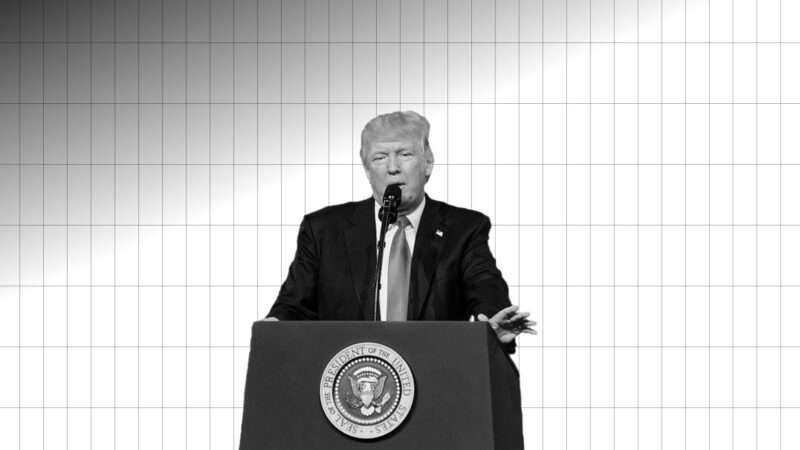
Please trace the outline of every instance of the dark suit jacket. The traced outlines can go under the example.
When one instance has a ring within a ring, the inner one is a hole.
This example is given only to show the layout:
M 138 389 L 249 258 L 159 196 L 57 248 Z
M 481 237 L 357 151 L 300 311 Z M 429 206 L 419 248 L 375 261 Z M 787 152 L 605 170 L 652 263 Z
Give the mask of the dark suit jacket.
M 376 229 L 373 198 L 327 207 L 305 216 L 300 226 L 296 255 L 269 315 L 282 320 L 372 320 L 374 296 L 374 275 L 376 260 Z M 498 270 L 488 244 L 488 236 L 491 225 L 488 217 L 478 212 L 449 205 L 427 197 L 416 235 L 412 259 L 409 292 L 408 320 L 466 320 L 481 313 L 489 317 L 510 304 L 507 285 Z

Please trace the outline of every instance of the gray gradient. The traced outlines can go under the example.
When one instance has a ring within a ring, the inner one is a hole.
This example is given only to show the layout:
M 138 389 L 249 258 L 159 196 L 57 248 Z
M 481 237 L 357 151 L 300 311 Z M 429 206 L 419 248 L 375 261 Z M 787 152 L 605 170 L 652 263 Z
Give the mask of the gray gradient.
M 487 213 L 494 225 L 490 242 L 516 302 L 540 321 L 539 336 L 523 336 L 514 359 L 521 371 L 526 448 L 657 449 L 787 449 L 800 447 L 800 330 L 800 206 L 800 39 L 798 2 L 787 0 L 686 1 L 658 0 L 305 0 L 25 0 L 0 4 L 0 448 L 159 449 L 237 449 L 250 325 L 268 311 L 293 255 L 297 226 L 304 214 L 326 205 L 365 198 L 371 194 L 356 153 L 362 124 L 378 113 L 411 108 L 429 117 L 436 164 L 428 189 L 430 196 Z

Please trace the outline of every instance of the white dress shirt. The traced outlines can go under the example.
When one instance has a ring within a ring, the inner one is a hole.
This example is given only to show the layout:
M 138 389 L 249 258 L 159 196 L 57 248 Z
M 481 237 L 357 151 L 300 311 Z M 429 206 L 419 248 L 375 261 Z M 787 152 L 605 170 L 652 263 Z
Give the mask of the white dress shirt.
M 381 277 L 380 281 L 381 287 L 379 298 L 380 320 L 385 320 L 387 308 L 388 286 L 388 266 L 391 244 L 398 227 L 396 223 L 390 225 L 385 236 L 385 246 L 382 260 Z M 409 257 L 413 258 L 414 245 L 417 230 L 426 201 L 424 196 L 417 208 L 406 216 L 409 220 L 409 224 L 405 230 L 405 235 L 410 251 Z M 380 235 L 381 222 L 378 215 L 381 205 L 375 201 L 374 215 L 376 226 L 376 244 L 381 236 Z

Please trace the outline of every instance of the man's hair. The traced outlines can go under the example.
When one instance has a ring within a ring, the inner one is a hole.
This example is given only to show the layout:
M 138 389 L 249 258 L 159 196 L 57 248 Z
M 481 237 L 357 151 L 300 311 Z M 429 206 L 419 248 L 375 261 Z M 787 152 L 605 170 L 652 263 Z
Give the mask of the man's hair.
M 397 111 L 377 116 L 369 121 L 362 130 L 360 154 L 362 164 L 366 165 L 366 157 L 369 146 L 379 138 L 383 140 L 404 139 L 421 142 L 426 160 L 432 163 L 433 159 L 432 151 L 429 144 L 429 138 L 430 124 L 425 117 L 414 111 Z

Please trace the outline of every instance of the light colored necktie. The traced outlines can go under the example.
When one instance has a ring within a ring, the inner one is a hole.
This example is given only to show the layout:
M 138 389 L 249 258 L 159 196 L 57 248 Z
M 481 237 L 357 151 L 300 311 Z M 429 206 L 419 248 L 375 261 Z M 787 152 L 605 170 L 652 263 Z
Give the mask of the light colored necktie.
M 410 250 L 406 239 L 405 228 L 409 223 L 407 216 L 399 216 L 396 223 L 398 228 L 393 238 L 390 250 L 388 266 L 388 276 L 387 321 L 403 321 L 407 320 L 408 303 L 408 295 L 410 275 Z

